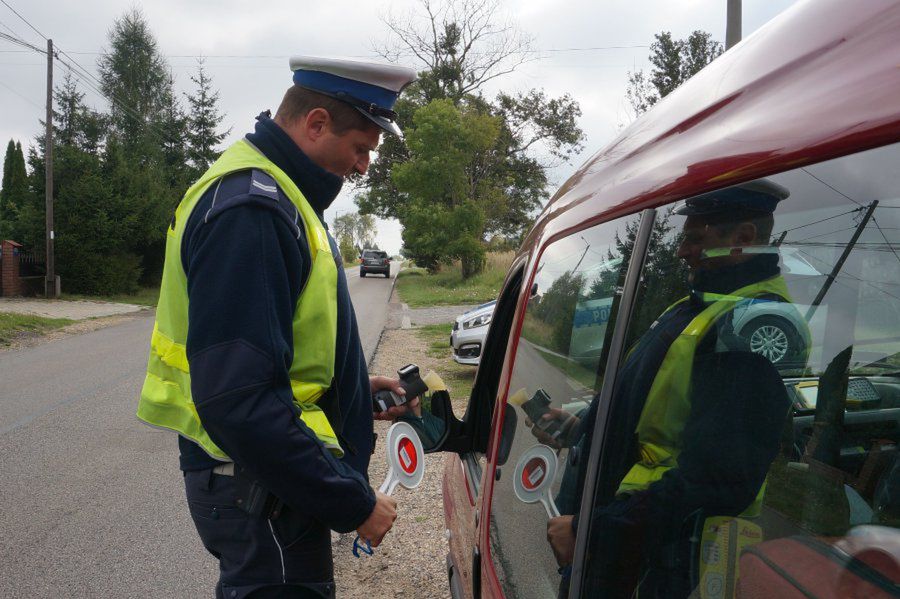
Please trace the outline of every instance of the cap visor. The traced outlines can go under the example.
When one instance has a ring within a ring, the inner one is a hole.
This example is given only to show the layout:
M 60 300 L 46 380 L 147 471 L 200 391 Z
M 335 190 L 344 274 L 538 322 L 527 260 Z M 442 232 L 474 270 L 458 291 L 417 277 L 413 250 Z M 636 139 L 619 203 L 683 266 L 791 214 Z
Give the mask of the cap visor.
M 396 123 L 386 118 L 373 115 L 362 109 L 354 106 L 354 108 L 358 110 L 358 112 L 367 118 L 378 126 L 383 130 L 387 132 L 395 135 L 401 138 L 403 137 L 403 133 L 397 125 Z

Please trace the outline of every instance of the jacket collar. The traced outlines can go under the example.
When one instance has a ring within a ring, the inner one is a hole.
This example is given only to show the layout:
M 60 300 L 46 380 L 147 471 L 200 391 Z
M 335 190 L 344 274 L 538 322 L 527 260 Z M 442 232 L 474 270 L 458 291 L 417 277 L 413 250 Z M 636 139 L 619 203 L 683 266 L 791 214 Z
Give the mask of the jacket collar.
M 263 111 L 257 118 L 254 132 L 246 134 L 246 139 L 262 152 L 270 160 L 290 177 L 319 216 L 330 206 L 340 191 L 343 184 L 343 178 L 327 171 L 315 164 L 296 144 L 283 129 L 271 119 L 269 111 Z
M 778 254 L 759 254 L 744 262 L 713 270 L 698 270 L 694 275 L 691 287 L 691 297 L 696 301 L 701 301 L 703 293 L 727 294 L 744 287 L 771 278 L 780 274 Z

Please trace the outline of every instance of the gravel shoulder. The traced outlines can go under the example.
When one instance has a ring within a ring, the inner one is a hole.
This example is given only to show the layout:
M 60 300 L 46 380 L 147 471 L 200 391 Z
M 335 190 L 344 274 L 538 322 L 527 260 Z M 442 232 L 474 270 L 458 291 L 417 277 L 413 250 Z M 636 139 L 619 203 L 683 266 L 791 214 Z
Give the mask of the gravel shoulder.
M 442 485 L 443 453 L 426 455 L 426 471 L 422 484 L 413 491 L 398 488 L 395 496 L 398 502 L 398 519 L 381 546 L 374 550 L 374 555 L 357 559 L 351 554 L 355 534 L 335 535 L 333 546 L 338 597 L 366 599 L 385 597 L 411 597 L 446 598 L 450 597 L 445 561 L 448 550 L 444 523 Z M 449 345 L 445 356 L 436 356 L 428 341 L 415 329 L 386 328 L 383 333 L 370 367 L 371 374 L 393 374 L 399 368 L 411 362 L 417 363 L 423 373 L 433 369 L 439 373 L 446 372 L 451 363 Z M 388 471 L 383 441 L 390 423 L 375 421 L 378 443 L 369 468 L 372 485 L 379 485 Z M 464 408 L 468 389 L 455 389 L 451 386 L 454 409 L 459 414 Z M 391 304 L 399 308 L 396 293 Z M 397 318 L 389 318 L 389 326 L 396 324 Z

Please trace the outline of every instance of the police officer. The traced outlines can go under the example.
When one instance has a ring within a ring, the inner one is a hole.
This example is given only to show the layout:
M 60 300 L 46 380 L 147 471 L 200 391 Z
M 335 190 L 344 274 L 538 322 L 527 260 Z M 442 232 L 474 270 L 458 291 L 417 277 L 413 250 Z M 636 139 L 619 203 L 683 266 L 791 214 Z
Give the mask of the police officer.
M 629 351 L 621 369 L 607 446 L 632 449 L 613 453 L 622 460 L 606 459 L 593 521 L 593 565 L 588 588 L 605 596 L 631 596 L 640 578 L 640 596 L 685 597 L 694 585 L 681 535 L 684 522 L 709 515 L 756 516 L 761 508 L 766 473 L 778 450 L 779 437 L 789 406 L 782 381 L 770 363 L 749 351 L 749 343 L 733 331 L 732 318 L 734 309 L 751 301 L 791 302 L 787 287 L 780 273 L 777 249 L 769 245 L 776 205 L 789 196 L 788 190 L 767 180 L 759 180 L 692 198 L 676 206 L 673 213 L 686 216 L 677 255 L 687 264 L 690 294 L 669 307 Z M 567 470 L 558 502 L 563 516 L 548 521 L 548 539 L 561 566 L 572 562 L 577 526 L 576 510 L 584 479 L 583 468 L 576 473 Z M 570 415 L 555 409 L 547 418 L 556 418 L 572 432 L 569 443 L 589 448 L 598 402 L 594 402 L 575 426 Z
M 216 597 L 332 597 L 334 592 L 330 531 L 354 532 L 378 545 L 396 518 L 396 502 L 371 488 L 366 472 L 374 445 L 372 392 L 383 388 L 403 393 L 397 380 L 368 376 L 354 312 L 336 244 L 326 230 L 323 213 L 336 197 L 346 176 L 365 173 L 382 131 L 400 136 L 393 107 L 402 89 L 415 78 L 414 70 L 397 66 L 297 56 L 290 61 L 294 81 L 272 119 L 267 112 L 258 116 L 255 131 L 231 146 L 185 194 L 168 229 L 164 272 L 146 377 L 137 416 L 149 424 L 177 432 L 189 508 L 202 542 L 221 564 Z M 394 412 L 374 416 L 394 418 Z

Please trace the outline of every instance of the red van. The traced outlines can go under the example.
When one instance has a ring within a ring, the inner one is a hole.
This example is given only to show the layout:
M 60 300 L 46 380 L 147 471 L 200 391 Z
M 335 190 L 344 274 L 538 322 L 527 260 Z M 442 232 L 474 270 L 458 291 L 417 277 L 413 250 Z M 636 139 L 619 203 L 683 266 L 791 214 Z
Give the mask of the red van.
M 443 478 L 450 585 L 453 597 L 900 597 L 900 102 L 900 4 L 893 0 L 801 2 L 730 50 L 622 132 L 618 138 L 586 162 L 553 196 L 519 250 L 499 296 L 465 417 L 457 421 L 444 401 L 433 401 L 433 415 L 444 422 L 444 433 L 429 449 L 446 452 Z

